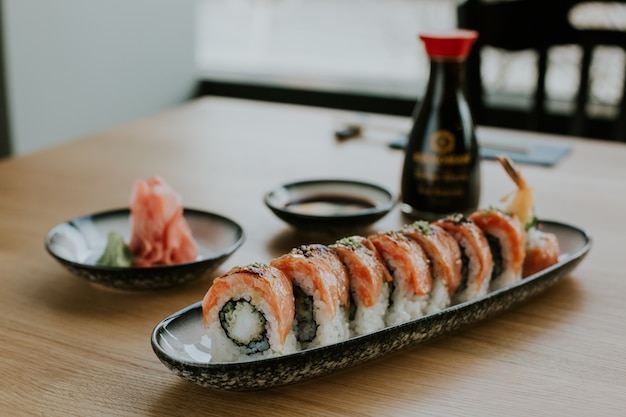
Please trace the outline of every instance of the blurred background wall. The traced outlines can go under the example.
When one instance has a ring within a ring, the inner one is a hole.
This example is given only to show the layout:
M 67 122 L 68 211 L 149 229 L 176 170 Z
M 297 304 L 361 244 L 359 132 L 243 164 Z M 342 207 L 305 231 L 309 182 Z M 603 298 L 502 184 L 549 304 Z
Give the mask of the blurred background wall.
M 279 101 L 286 98 L 300 103 L 403 115 L 409 115 L 422 92 L 428 76 L 428 62 L 416 34 L 421 31 L 456 27 L 458 7 L 479 1 L 465 0 L 0 0 L 1 11 L 0 90 L 0 158 L 8 153 L 23 154 L 93 133 L 173 106 L 195 95 L 222 95 Z M 510 52 L 486 46 L 480 51 L 485 102 L 492 113 L 480 122 L 503 127 L 526 129 L 536 81 L 538 53 L 532 50 Z M 596 138 L 607 138 L 612 123 L 619 118 L 623 94 L 626 56 L 623 43 L 594 48 L 591 68 L 589 101 L 586 110 L 594 119 L 584 135 Z M 574 108 L 583 53 L 579 45 L 560 45 L 549 49 L 545 104 L 550 116 L 541 130 L 553 133 L 572 133 L 566 128 Z M 590 2 L 569 13 L 576 26 L 585 29 L 613 29 L 626 33 L 626 1 Z M 501 0 L 505 3 L 527 3 L 534 8 L 539 0 Z M 484 0 L 479 3 L 493 3 L 499 0 Z
M 195 84 L 195 53 L 194 0 L 2 0 L 2 43 L 5 97 L 3 109 L 6 116 L 4 147 L 14 154 L 28 153 L 62 142 L 71 140 L 165 109 L 191 97 Z

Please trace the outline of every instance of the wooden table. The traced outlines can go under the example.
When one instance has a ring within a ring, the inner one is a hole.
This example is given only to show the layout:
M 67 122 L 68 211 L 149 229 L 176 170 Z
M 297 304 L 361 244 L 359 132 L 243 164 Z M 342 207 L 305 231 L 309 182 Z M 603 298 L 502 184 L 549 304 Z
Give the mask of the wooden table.
M 523 174 L 536 190 L 538 216 L 583 227 L 594 237 L 591 253 L 569 277 L 546 292 L 501 315 L 442 338 L 339 373 L 280 388 L 247 393 L 219 392 L 197 386 L 169 372 L 152 353 L 149 337 L 154 326 L 166 316 L 201 299 L 210 285 L 212 276 L 170 291 L 132 293 L 103 290 L 71 275 L 44 251 L 44 236 L 56 223 L 84 214 L 127 205 L 133 180 L 159 173 L 183 196 L 186 205 L 227 215 L 244 226 L 248 239 L 214 276 L 235 265 L 268 261 L 300 243 L 312 243 L 313 237 L 299 234 L 275 217 L 262 203 L 263 192 L 282 181 L 322 177 L 343 177 L 370 180 L 398 190 L 402 152 L 386 147 L 388 141 L 411 124 L 407 119 L 367 115 L 365 137 L 338 143 L 332 133 L 339 122 L 358 116 L 348 112 L 208 97 L 167 112 L 46 151 L 0 162 L 0 414 L 20 416 L 112 415 L 116 416 L 223 415 L 569 415 L 624 415 L 626 403 L 626 280 L 624 276 L 626 221 L 626 145 L 481 128 L 480 137 L 516 137 L 571 145 L 571 152 L 553 168 L 523 165 Z M 490 205 L 515 187 L 495 161 L 482 162 L 483 183 L 482 206 Z M 374 226 L 378 231 L 398 228 L 404 221 L 397 209 Z

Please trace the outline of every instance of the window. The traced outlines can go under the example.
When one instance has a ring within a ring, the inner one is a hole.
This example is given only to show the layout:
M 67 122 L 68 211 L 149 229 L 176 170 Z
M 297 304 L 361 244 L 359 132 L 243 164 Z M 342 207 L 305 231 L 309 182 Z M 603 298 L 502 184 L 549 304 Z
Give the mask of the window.
M 346 93 L 355 93 L 413 100 L 422 94 L 428 73 L 428 63 L 417 34 L 421 31 L 456 27 L 456 9 L 461 0 L 198 0 L 197 19 L 197 64 L 200 77 L 205 79 Z M 529 92 L 534 89 L 536 54 L 531 51 L 510 53 L 486 47 L 482 52 L 484 66 L 482 74 L 490 106 L 523 109 L 530 105 Z M 595 113 L 611 117 L 615 114 L 621 95 L 626 57 L 621 47 L 598 48 L 594 53 L 591 90 Z M 547 91 L 549 109 L 558 113 L 569 113 L 578 85 L 578 68 L 582 52 L 575 46 L 563 46 L 550 51 Z M 626 4 L 590 2 L 572 9 L 570 17 L 575 26 L 588 28 L 600 27 L 626 30 Z
M 203 0 L 198 2 L 198 47 L 197 62 L 201 76 L 206 78 L 250 81 L 316 89 L 360 92 L 414 98 L 421 91 L 428 72 L 427 62 L 417 34 L 425 30 L 454 28 L 456 24 L 456 0 Z

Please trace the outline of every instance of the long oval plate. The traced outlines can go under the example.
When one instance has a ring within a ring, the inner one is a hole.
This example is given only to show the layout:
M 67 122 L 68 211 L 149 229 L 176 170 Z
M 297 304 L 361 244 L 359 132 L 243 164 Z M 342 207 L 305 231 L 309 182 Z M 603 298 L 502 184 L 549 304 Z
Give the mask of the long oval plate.
M 478 298 L 411 321 L 331 345 L 310 349 L 279 357 L 243 362 L 210 362 L 209 346 L 210 342 L 202 323 L 201 302 L 196 303 L 164 319 L 153 329 L 151 341 L 154 352 L 164 365 L 176 374 L 202 386 L 223 390 L 235 390 L 240 391 L 264 389 L 292 383 L 338 371 L 429 340 L 454 331 L 499 313 L 545 290 L 563 278 L 576 267 L 589 251 L 591 246 L 591 239 L 587 232 L 574 226 L 552 221 L 543 221 L 540 226 L 546 231 L 556 234 L 561 248 L 561 255 L 558 263 L 521 281 Z

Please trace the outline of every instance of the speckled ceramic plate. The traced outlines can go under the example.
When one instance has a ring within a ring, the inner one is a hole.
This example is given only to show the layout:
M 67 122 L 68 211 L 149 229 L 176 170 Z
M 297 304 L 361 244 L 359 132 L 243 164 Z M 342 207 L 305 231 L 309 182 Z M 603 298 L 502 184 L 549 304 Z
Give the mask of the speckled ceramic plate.
M 118 209 L 80 217 L 57 225 L 46 235 L 45 246 L 48 252 L 68 270 L 78 276 L 100 286 L 123 290 L 151 290 L 175 287 L 200 278 L 218 267 L 243 244 L 245 237 L 244 232 L 239 224 L 221 215 L 203 211 L 185 208 L 184 215 L 199 249 L 198 259 L 192 262 L 172 265 L 147 267 L 113 267 L 96 265 L 96 261 L 103 252 L 107 244 L 107 234 L 112 231 L 117 231 L 128 243 L 131 234 L 130 209 Z
M 480 298 L 450 307 L 440 312 L 339 343 L 303 351 L 279 357 L 245 362 L 211 363 L 208 348 L 210 341 L 202 324 L 201 304 L 197 303 L 168 317 L 156 326 L 152 334 L 152 347 L 157 356 L 165 366 L 176 374 L 202 386 L 223 390 L 236 390 L 240 391 L 270 388 L 300 381 L 338 371 L 432 339 L 459 329 L 499 313 L 545 290 L 566 276 L 585 257 L 591 246 L 591 239 L 585 231 L 563 223 L 544 221 L 543 230 L 557 234 L 561 249 L 561 256 L 558 263 L 515 284 L 490 293 Z

